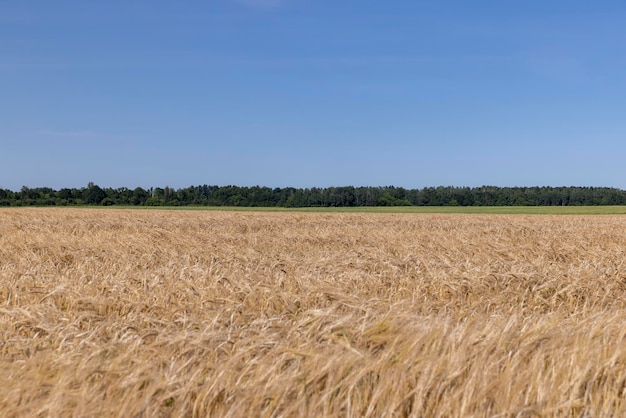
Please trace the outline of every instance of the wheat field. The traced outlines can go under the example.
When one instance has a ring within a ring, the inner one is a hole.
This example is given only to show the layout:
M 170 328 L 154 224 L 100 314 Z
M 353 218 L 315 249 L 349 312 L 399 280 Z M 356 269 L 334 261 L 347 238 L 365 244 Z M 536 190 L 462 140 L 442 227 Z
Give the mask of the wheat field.
M 0 219 L 0 417 L 202 417 L 206 416 L 323 417 L 529 417 L 533 416 L 602 417 L 626 415 L 626 216 L 471 215 L 331 213 L 281 213 L 75 209 L 2 209 Z

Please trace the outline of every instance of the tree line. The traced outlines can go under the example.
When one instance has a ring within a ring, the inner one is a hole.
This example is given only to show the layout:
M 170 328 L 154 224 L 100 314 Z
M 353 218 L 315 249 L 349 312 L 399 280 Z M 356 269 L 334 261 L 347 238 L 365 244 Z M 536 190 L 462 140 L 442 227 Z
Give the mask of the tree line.
M 393 186 L 377 187 L 359 187 L 295 188 L 291 187 L 281 188 L 202 185 L 176 189 L 168 187 L 136 188 L 102 188 L 90 182 L 86 187 L 55 190 L 47 187 L 31 188 L 24 186 L 19 192 L 0 188 L 0 206 L 74 206 L 91 205 L 110 206 L 114 205 L 137 206 L 234 206 L 257 207 L 348 207 L 371 206 L 563 206 L 626 205 L 626 191 L 617 188 L 597 187 L 499 187 L 491 186 L 473 187 L 428 187 L 420 189 L 408 189 Z

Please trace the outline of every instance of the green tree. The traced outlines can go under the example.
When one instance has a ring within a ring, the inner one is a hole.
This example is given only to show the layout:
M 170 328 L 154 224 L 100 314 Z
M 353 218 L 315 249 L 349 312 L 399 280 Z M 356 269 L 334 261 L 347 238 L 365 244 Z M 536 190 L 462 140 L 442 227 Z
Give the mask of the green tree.
M 143 205 L 148 198 L 149 196 L 149 192 L 140 187 L 136 187 L 132 192 L 130 199 L 130 203 L 133 205 Z
M 103 189 L 91 182 L 90 182 L 87 187 L 83 193 L 83 199 L 86 204 L 97 205 L 101 204 L 102 200 L 106 197 L 106 193 Z

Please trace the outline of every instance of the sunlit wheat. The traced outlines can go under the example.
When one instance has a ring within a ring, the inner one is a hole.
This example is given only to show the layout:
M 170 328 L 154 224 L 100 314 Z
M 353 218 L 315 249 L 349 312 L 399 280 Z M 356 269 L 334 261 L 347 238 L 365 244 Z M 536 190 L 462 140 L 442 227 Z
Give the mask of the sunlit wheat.
M 576 216 L 280 213 L 71 209 L 8 209 L 0 210 L 0 415 L 4 417 L 45 416 L 227 416 L 375 416 L 456 417 L 479 416 L 618 416 L 626 414 L 626 218 L 621 216 Z

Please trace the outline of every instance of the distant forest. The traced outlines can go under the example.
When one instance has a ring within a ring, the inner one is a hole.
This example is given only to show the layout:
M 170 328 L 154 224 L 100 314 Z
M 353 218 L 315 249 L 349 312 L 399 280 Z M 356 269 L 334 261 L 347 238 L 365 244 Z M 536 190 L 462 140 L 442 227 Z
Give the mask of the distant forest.
M 283 188 L 201 185 L 178 189 L 170 188 L 102 188 L 90 182 L 86 187 L 55 190 L 47 187 L 31 188 L 25 186 L 19 191 L 0 189 L 0 206 L 72 206 L 89 205 L 110 206 L 114 205 L 137 206 L 234 206 L 257 207 L 348 207 L 371 206 L 571 206 L 626 205 L 626 191 L 617 188 L 595 187 L 503 187 L 485 186 L 472 188 L 466 187 L 429 187 L 421 189 L 408 189 L 390 186 L 380 187 L 369 187 Z

